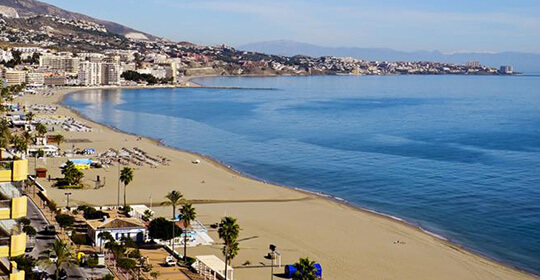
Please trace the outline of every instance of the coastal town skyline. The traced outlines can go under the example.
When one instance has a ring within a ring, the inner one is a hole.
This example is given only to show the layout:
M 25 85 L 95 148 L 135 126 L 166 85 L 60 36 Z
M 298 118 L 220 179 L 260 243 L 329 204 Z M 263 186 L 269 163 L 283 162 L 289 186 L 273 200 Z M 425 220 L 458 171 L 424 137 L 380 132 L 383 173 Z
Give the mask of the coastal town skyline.
M 51 0 L 0 0 L 0 279 L 197 280 L 244 280 L 289 279 L 293 280 L 400 279 L 472 280 L 487 279 L 540 280 L 540 188 L 540 129 L 540 52 L 456 53 L 451 49 L 480 47 L 536 49 L 539 0 L 522 0 L 510 8 L 507 1 L 467 1 L 387 0 L 384 4 L 365 1 L 280 0 L 248 2 L 244 0 L 108 0 L 85 1 Z M 410 47 L 447 46 L 447 51 L 399 51 Z M 323 47 L 334 44 L 364 44 L 359 47 Z M 369 48 L 381 44 L 392 48 Z
M 292 1 L 253 2 L 237 1 L 177 1 L 162 0 L 153 5 L 138 0 L 124 1 L 108 1 L 100 0 L 89 2 L 58 0 L 46 0 L 45 2 L 70 10 L 90 15 L 105 20 L 115 21 L 151 34 L 177 41 L 188 41 L 207 45 L 224 44 L 235 46 L 264 41 L 287 39 L 331 47 L 353 47 L 390 48 L 401 51 L 436 50 L 446 53 L 474 52 L 487 53 L 510 51 L 540 53 L 540 39 L 537 32 L 540 28 L 540 2 L 531 0 L 513 2 L 503 1 L 452 1 L 451 5 L 438 1 L 393 1 L 377 4 L 370 1 L 341 1 L 337 3 Z M 129 13 L 117 13 L 126 6 L 129 5 Z

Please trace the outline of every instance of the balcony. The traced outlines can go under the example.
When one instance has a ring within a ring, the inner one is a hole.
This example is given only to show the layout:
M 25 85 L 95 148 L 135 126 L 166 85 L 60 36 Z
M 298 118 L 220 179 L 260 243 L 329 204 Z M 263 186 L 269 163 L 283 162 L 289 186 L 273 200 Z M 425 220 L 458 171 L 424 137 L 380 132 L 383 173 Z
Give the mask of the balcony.
M 0 161 L 0 182 L 16 182 L 26 180 L 28 176 L 28 161 L 25 159 L 21 160 Z
M 0 259 L 0 280 L 24 280 L 25 278 L 25 271 L 23 270 L 18 271 L 17 265 L 14 261 L 10 261 L 6 258 L 7 259 Z
M 22 255 L 25 253 L 26 245 L 26 234 L 22 231 L 16 220 L 0 220 L 0 258 L 5 257 L 13 257 Z
M 26 216 L 27 212 L 27 198 L 23 196 L 24 197 L 15 197 L 11 199 L 4 199 L 0 193 L 0 198 L 4 200 L 0 200 L 0 220 L 13 219 L 18 219 Z
M 27 198 L 21 195 L 21 193 L 17 187 L 11 182 L 0 182 L 0 220 L 13 219 L 18 219 L 26 216 L 27 210 Z
M 21 193 L 20 188 L 15 185 L 17 183 L 9 182 L 0 182 L 0 200 L 8 200 L 12 198 L 19 197 L 21 197 Z
M 0 257 L 14 257 L 19 256 L 25 254 L 26 244 L 26 234 L 20 232 L 20 234 L 9 236 L 4 237 L 0 237 Z

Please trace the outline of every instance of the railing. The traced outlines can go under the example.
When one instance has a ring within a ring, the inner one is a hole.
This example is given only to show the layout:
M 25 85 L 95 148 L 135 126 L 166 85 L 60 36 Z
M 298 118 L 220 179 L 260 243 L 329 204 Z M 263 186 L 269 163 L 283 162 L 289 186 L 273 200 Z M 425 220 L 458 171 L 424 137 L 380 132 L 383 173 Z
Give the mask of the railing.
M 6 258 L 0 258 L 0 273 L 8 274 L 11 273 L 11 266 L 10 261 Z
M 22 232 L 17 223 L 15 220 L 0 220 L 0 236 L 2 236 L 2 234 L 7 235 L 16 235 L 21 233 Z
M 4 161 L 0 161 L 0 179 L 2 182 L 17 181 L 21 181 L 26 179 L 28 175 L 28 161 L 25 159 L 18 159 L 20 160 Z
M 0 209 L 6 208 L 10 209 L 8 208 L 11 208 L 11 205 L 12 201 L 10 200 L 1 200 L 0 203 Z
M 39 191 L 42 191 L 40 192 L 46 193 L 46 189 L 43 187 L 41 185 L 36 179 L 34 176 L 28 176 L 28 177 L 31 181 L 35 183 L 35 185 Z
M 0 161 L 0 170 L 11 170 L 12 168 L 12 161 Z
M 22 195 L 21 194 L 18 188 L 17 188 L 10 182 L 0 182 L 0 192 L 4 197 L 9 198 L 19 197 Z
M 11 242 L 11 238 L 9 237 L 0 237 L 0 246 L 10 246 Z

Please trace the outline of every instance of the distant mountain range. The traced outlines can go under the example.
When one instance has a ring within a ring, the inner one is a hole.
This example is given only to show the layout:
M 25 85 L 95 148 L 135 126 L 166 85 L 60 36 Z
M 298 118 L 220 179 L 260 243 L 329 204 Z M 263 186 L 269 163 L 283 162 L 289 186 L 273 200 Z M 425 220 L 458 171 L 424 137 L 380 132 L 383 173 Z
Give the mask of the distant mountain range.
M 78 13 L 68 11 L 43 2 L 32 0 L 0 0 L 0 13 L 4 16 L 8 16 L 13 17 L 13 8 L 17 14 L 16 16 L 24 17 L 28 17 L 42 15 L 47 15 L 56 16 L 71 20 L 83 20 L 92 22 L 103 25 L 110 32 L 124 36 L 129 37 L 156 39 L 157 37 L 128 27 L 123 25 L 108 21 L 97 19 Z
M 448 62 L 464 64 L 468 61 L 479 61 L 484 65 L 494 67 L 498 67 L 502 65 L 512 65 L 516 71 L 525 72 L 540 72 L 540 54 L 516 52 L 484 53 L 465 53 L 444 54 L 438 51 L 417 51 L 411 52 L 399 51 L 387 48 L 369 48 L 347 47 L 327 47 L 287 40 L 277 40 L 273 41 L 258 42 L 237 47 L 237 49 L 277 55 L 293 56 L 296 55 L 305 55 L 315 57 L 327 56 L 346 57 L 352 57 L 367 60 L 406 61 L 431 61 Z

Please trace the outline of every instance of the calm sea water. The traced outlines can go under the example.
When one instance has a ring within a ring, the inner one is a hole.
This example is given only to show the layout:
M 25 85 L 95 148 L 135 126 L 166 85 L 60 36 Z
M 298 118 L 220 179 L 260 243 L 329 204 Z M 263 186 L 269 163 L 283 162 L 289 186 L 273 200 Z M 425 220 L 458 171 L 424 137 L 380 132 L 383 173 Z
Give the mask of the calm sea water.
M 245 173 L 261 179 L 341 197 L 355 205 L 397 216 L 473 250 L 527 270 L 540 274 L 540 77 L 448 76 L 334 76 L 330 77 L 228 78 L 200 79 L 201 84 L 216 86 L 237 86 L 262 89 L 179 89 L 86 91 L 68 96 L 64 102 L 94 120 L 129 132 L 161 139 L 168 145 L 209 155 Z

